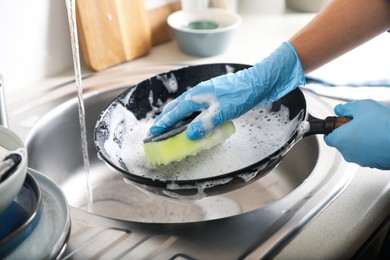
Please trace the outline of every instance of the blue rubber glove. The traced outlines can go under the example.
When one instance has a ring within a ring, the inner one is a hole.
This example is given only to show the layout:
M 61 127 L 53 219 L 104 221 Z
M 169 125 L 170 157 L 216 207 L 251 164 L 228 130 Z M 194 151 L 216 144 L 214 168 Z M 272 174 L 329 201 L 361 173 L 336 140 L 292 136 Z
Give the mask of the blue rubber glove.
M 342 105 L 337 105 L 334 110 L 337 115 L 344 116 L 353 117 L 353 120 L 343 125 L 324 137 L 325 142 L 330 146 L 334 147 L 340 151 L 346 161 L 356 163 L 364 167 L 369 167 L 384 170 L 390 170 L 390 107 L 384 105 L 372 100 L 356 101 Z
M 200 83 L 184 93 L 173 101 L 166 105 L 162 112 L 156 119 L 149 132 L 150 135 L 158 135 L 166 131 L 178 122 L 189 116 L 196 111 L 203 111 L 188 125 L 187 135 L 189 139 L 195 140 L 204 137 L 214 129 L 225 121 L 231 120 L 240 116 L 251 109 L 258 104 L 265 105 L 274 101 L 280 98 L 297 87 L 305 84 L 304 73 L 301 64 L 294 48 L 289 42 L 285 42 L 269 56 L 261 62 L 248 69 L 216 77 Z

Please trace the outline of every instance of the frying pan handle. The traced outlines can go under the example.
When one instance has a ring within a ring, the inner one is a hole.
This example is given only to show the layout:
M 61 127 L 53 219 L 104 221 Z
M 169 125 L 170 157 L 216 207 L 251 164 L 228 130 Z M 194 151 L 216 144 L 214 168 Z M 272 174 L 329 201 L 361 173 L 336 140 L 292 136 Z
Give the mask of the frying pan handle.
M 314 117 L 309 114 L 308 120 L 310 125 L 310 129 L 306 134 L 305 132 L 304 136 L 308 136 L 318 134 L 323 134 L 327 135 L 335 129 L 344 124 L 347 123 L 353 119 L 350 117 L 342 117 L 331 116 L 327 117 L 324 119 L 319 119 Z

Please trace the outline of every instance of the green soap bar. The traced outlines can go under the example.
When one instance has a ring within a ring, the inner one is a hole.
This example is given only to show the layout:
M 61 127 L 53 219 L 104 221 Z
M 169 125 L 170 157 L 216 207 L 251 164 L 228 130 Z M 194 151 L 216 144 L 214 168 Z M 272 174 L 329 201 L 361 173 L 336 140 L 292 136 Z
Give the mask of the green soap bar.
M 180 161 L 188 156 L 192 156 L 203 150 L 211 148 L 223 142 L 235 132 L 235 127 L 232 121 L 227 121 L 217 128 L 209 135 L 201 139 L 193 141 L 187 138 L 187 129 L 169 138 L 159 141 L 144 142 L 144 149 L 146 157 L 149 163 L 153 165 L 167 165 L 175 161 Z

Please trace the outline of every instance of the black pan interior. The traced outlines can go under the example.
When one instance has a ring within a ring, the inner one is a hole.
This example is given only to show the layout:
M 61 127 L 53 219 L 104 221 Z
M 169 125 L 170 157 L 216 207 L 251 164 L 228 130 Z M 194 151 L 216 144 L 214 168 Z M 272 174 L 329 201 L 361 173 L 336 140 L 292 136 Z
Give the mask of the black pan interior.
M 242 64 L 206 64 L 187 67 L 161 74 L 155 76 L 127 89 L 114 100 L 103 112 L 95 127 L 95 144 L 101 158 L 118 173 L 126 179 L 152 192 L 173 197 L 177 194 L 187 196 L 212 195 L 242 187 L 265 175 L 277 165 L 281 158 L 294 142 L 299 124 L 304 118 L 306 114 L 306 101 L 300 89 L 291 92 L 283 98 L 264 108 L 255 108 L 234 121 L 237 132 L 222 145 L 168 166 L 152 167 L 142 162 L 143 153 L 140 149 L 135 157 L 131 154 L 139 148 L 135 143 L 141 143 L 154 119 L 161 111 L 165 104 L 196 84 L 210 78 L 250 67 Z M 266 141 L 274 147 L 268 149 L 266 153 L 261 154 L 264 144 L 256 143 L 256 135 L 269 135 Z M 274 124 L 273 129 L 265 130 L 265 126 L 270 125 L 269 121 Z M 283 138 L 277 143 L 273 143 L 275 138 Z M 133 135 L 133 139 L 125 140 L 129 135 Z M 136 156 L 142 158 L 133 161 Z M 193 174 L 193 170 L 200 173 Z

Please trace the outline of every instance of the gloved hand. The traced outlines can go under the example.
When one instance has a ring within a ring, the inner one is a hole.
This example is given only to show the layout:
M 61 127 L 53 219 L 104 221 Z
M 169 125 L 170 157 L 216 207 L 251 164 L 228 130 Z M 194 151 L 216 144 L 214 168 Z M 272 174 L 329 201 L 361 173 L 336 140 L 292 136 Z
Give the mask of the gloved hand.
M 390 170 L 390 107 L 384 105 L 372 100 L 356 101 L 342 105 L 337 105 L 334 110 L 337 115 L 344 116 L 353 117 L 353 120 L 332 131 L 331 133 L 324 137 L 325 142 L 330 146 L 334 147 L 340 151 L 346 161 L 356 163 L 364 167 L 378 168 L 384 170 Z
M 301 64 L 293 46 L 289 42 L 285 42 L 269 56 L 261 62 L 248 69 L 216 77 L 200 83 L 184 93 L 173 101 L 166 105 L 162 112 L 156 119 L 149 132 L 150 135 L 158 135 L 166 131 L 178 122 L 189 116 L 196 111 L 203 111 L 189 124 L 187 132 L 188 138 L 194 140 L 204 137 L 214 129 L 225 121 L 231 120 L 240 116 L 258 104 L 265 105 L 274 101 L 280 98 L 300 85 L 305 84 L 304 73 Z

